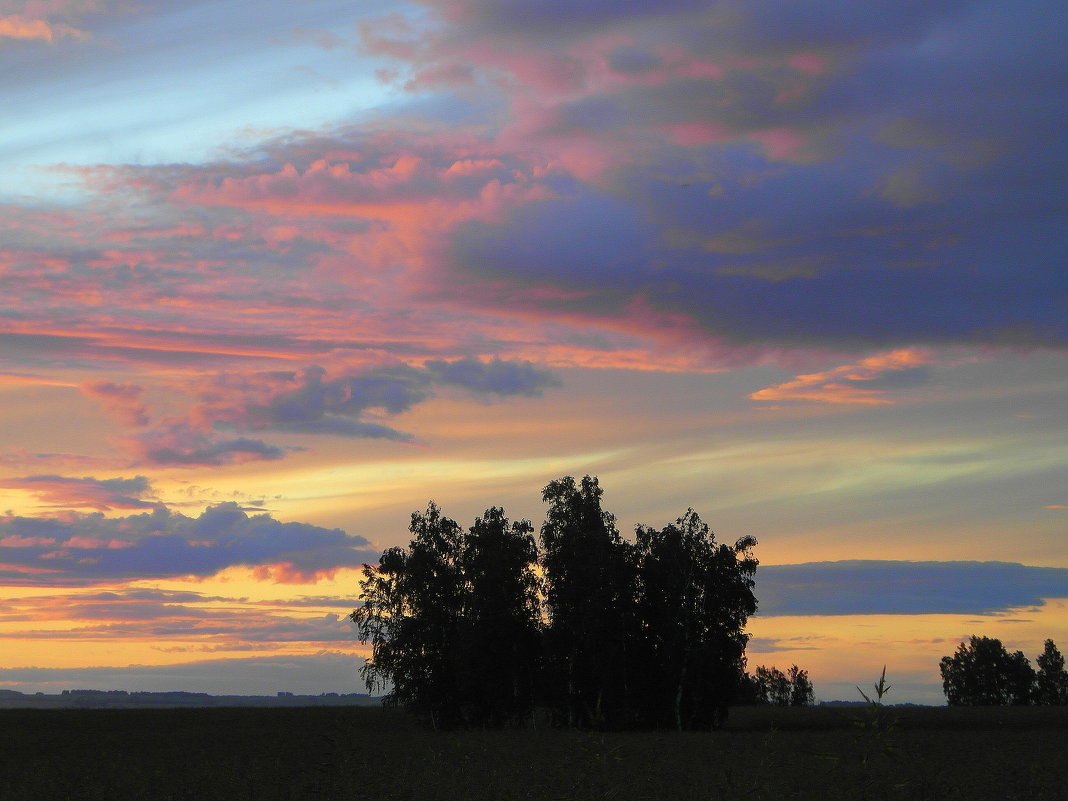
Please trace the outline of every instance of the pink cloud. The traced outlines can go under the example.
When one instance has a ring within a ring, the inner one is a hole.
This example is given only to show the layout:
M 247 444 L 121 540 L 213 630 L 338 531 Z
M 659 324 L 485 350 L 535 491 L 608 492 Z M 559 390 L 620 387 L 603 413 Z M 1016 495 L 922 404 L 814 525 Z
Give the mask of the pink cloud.
M 90 537 L 72 537 L 65 541 L 64 545 L 69 548 L 80 549 L 97 549 L 114 550 L 135 547 L 136 543 L 121 540 L 109 539 L 108 540 Z
M 762 144 L 765 148 L 770 159 L 777 160 L 788 160 L 796 158 L 806 143 L 806 138 L 796 131 L 785 128 L 773 128 L 752 132 L 748 135 Z
M 46 547 L 56 544 L 56 538 L 32 537 L 27 537 L 19 535 L 10 535 L 0 539 L 0 547 L 10 547 L 14 548 L 29 547 Z
M 819 75 L 824 73 L 828 68 L 828 61 L 823 55 L 813 52 L 801 52 L 792 56 L 787 59 L 787 64 L 796 70 L 814 75 Z
M 317 159 L 301 170 L 291 163 L 274 172 L 246 176 L 234 175 L 217 180 L 211 174 L 179 186 L 171 196 L 176 202 L 266 210 L 272 213 L 301 216 L 334 215 L 383 220 L 393 224 L 441 227 L 455 221 L 493 213 L 500 204 L 545 196 L 546 189 L 538 188 L 529 168 L 517 163 L 509 168 L 501 159 L 463 150 L 441 155 L 410 149 L 401 149 L 364 162 Z
M 0 480 L 0 487 L 23 490 L 34 494 L 51 505 L 68 509 L 88 508 L 100 511 L 115 509 L 151 509 L 157 506 L 158 502 L 145 500 L 143 496 L 152 494 L 151 482 L 143 475 L 132 478 L 98 479 L 90 477 L 77 478 L 54 475 L 36 475 Z
M 60 37 L 79 38 L 85 38 L 85 32 L 64 24 L 50 23 L 46 20 L 29 18 L 18 15 L 12 15 L 0 18 L 0 38 L 6 38 L 28 40 L 39 40 L 51 43 Z
M 100 400 L 105 409 L 116 416 L 122 422 L 130 426 L 146 426 L 149 420 L 146 405 L 141 401 L 144 391 L 139 385 L 118 383 L 107 381 L 94 381 L 83 384 L 80 389 L 87 395 Z
M 0 563 L 0 571 L 11 572 L 18 574 L 33 575 L 54 574 L 63 572 L 62 570 L 23 565 Z

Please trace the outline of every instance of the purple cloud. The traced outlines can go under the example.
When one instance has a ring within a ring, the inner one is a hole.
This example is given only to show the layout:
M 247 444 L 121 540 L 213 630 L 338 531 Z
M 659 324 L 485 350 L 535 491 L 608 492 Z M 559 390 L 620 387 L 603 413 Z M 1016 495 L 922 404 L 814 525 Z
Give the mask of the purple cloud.
M 1068 598 L 1068 568 L 1035 567 L 1003 562 L 912 562 L 853 560 L 849 561 L 760 566 L 757 576 L 758 614 L 765 616 L 787 615 L 926 614 L 990 614 L 1015 607 L 1040 606 L 1048 598 Z
M 208 508 L 195 519 L 160 507 L 150 513 L 108 519 L 97 513 L 56 518 L 0 517 L 0 578 L 13 585 L 88 585 L 126 578 L 160 578 L 190 575 L 208 576 L 231 566 L 255 567 L 265 571 L 265 578 L 287 581 L 310 581 L 344 567 L 356 567 L 375 560 L 378 554 L 363 537 L 307 524 L 279 522 L 266 513 L 250 516 L 232 501 Z
M 247 376 L 222 374 L 198 384 L 200 403 L 193 408 L 188 418 L 168 420 L 159 428 L 133 435 L 127 441 L 139 458 L 155 464 L 212 465 L 260 459 L 279 459 L 285 451 L 249 436 L 231 437 L 225 432 L 302 433 L 411 442 L 415 437 L 380 422 L 380 417 L 400 414 L 432 397 L 437 386 L 456 386 L 480 396 L 539 395 L 544 388 L 559 386 L 559 380 L 548 371 L 529 362 L 511 362 L 497 359 L 487 362 L 468 358 L 456 360 L 428 360 L 422 368 L 403 365 L 379 368 L 328 378 L 325 369 L 314 365 L 299 372 L 278 371 Z
M 159 501 L 145 500 L 144 496 L 153 494 L 150 480 L 146 477 L 100 479 L 89 477 L 78 478 L 55 475 L 34 475 L 0 480 L 0 487 L 25 490 L 33 493 L 53 507 L 76 509 L 81 508 L 90 508 L 100 511 L 115 509 L 149 509 L 159 505 Z

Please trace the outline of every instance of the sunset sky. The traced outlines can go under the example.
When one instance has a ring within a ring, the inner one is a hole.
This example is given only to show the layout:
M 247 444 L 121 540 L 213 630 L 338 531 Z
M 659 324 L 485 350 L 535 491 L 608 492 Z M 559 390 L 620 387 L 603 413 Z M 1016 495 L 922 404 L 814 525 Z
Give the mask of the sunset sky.
M 893 701 L 943 702 L 937 661 L 970 634 L 994 636 L 1033 659 L 1050 636 L 1068 651 L 1068 69 L 1064 54 L 1068 7 L 1063 1 L 894 0 L 418 0 L 0 0 L 0 404 L 0 688 L 53 692 L 78 687 L 247 693 L 357 691 L 359 648 L 345 617 L 357 601 L 359 566 L 408 539 L 408 516 L 432 499 L 464 526 L 491 504 L 541 525 L 540 488 L 561 475 L 597 475 L 624 535 L 640 523 L 662 526 L 694 507 L 724 541 L 755 535 L 760 563 L 748 664 L 807 667 L 821 699 L 853 699 L 886 668 Z

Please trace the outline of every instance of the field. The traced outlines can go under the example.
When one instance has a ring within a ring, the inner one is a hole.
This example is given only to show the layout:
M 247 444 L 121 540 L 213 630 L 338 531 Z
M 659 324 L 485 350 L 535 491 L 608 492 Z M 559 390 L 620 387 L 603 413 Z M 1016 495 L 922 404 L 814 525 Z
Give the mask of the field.
M 0 710 L 0 801 L 124 801 L 260 801 L 317 799 L 432 800 L 702 799 L 707 801 L 813 799 L 821 801 L 885 799 L 1060 801 L 1068 796 L 1068 707 L 991 709 L 887 708 L 878 726 L 867 708 L 734 709 L 727 729 L 713 733 L 638 732 L 602 733 L 549 730 L 468 731 L 440 733 L 424 730 L 399 712 L 372 708 L 103 710 Z

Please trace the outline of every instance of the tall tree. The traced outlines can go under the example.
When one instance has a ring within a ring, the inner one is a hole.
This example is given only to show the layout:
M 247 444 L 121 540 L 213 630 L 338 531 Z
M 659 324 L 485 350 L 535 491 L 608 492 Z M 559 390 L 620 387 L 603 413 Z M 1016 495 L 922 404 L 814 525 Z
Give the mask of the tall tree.
M 744 649 L 749 636 L 743 631 L 749 616 L 756 610 L 753 576 L 758 563 L 750 551 L 757 541 L 751 537 L 742 538 L 732 546 L 717 543 L 713 533 L 692 508 L 682 518 L 660 530 L 643 526 L 636 528 L 638 616 L 646 668 L 643 684 L 646 716 L 659 725 L 670 725 L 679 729 L 718 725 L 744 674 Z
M 1009 653 L 999 639 L 973 636 L 968 643 L 961 643 L 954 655 L 942 657 L 940 665 L 944 691 L 950 706 L 1025 705 L 1030 704 L 1035 676 L 1034 670 L 1022 652 Z
M 496 726 L 528 716 L 535 703 L 535 684 L 539 646 L 539 583 L 534 570 L 538 554 L 531 523 L 526 520 L 510 523 L 501 508 L 492 507 L 474 522 L 465 540 L 461 563 L 469 594 L 461 639 L 463 695 L 467 709 L 473 710 L 474 720 L 485 725 Z
M 440 509 L 431 501 L 424 513 L 413 512 L 409 529 L 413 537 L 407 549 L 397 547 L 385 550 L 377 567 L 365 566 L 361 589 L 364 603 L 350 615 L 361 639 L 370 642 L 373 654 L 360 670 L 370 689 L 388 689 L 387 703 L 401 705 L 426 718 L 436 727 L 454 725 L 462 719 L 459 672 L 455 646 L 459 637 L 468 594 L 462 567 L 463 534 L 456 522 L 441 515 Z
M 1065 660 L 1052 639 L 1047 639 L 1044 644 L 1044 653 L 1036 658 L 1037 670 L 1035 680 L 1035 703 L 1046 705 L 1068 705 L 1068 674 L 1065 670 Z
M 585 476 L 579 483 L 569 476 L 551 482 L 542 492 L 548 509 L 541 533 L 548 619 L 546 638 L 546 661 L 547 699 L 568 726 L 621 725 L 629 716 L 631 662 L 627 647 L 633 641 L 634 577 L 633 548 L 619 536 L 614 516 L 601 509 L 602 492 L 595 477 Z

